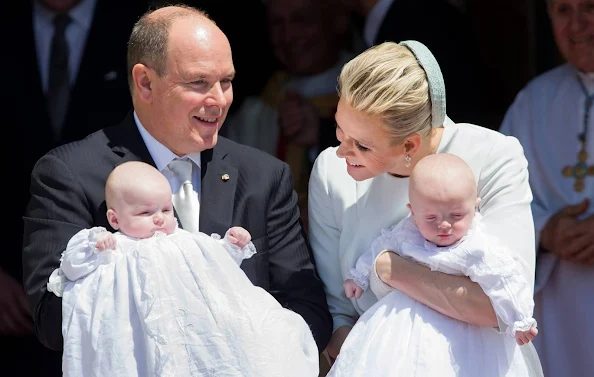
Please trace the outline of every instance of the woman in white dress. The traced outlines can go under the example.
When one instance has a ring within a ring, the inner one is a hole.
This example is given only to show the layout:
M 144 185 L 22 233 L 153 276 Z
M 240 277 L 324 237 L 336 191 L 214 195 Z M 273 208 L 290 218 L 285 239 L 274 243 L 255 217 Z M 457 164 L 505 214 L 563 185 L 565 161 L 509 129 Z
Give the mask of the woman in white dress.
M 357 298 L 346 298 L 343 285 L 349 270 L 381 232 L 408 215 L 408 178 L 417 162 L 426 156 L 437 153 L 450 153 L 463 159 L 471 168 L 476 180 L 482 221 L 493 236 L 527 267 L 522 272 L 532 295 L 534 275 L 534 230 L 530 208 L 532 196 L 528 183 L 527 164 L 522 148 L 516 139 L 476 125 L 452 122 L 445 114 L 445 87 L 438 64 L 429 50 L 417 41 L 406 41 L 399 44 L 389 42 L 370 48 L 345 65 L 339 78 L 339 102 L 336 115 L 339 148 L 329 148 L 321 153 L 314 164 L 309 187 L 309 236 L 319 274 L 325 286 L 328 304 L 334 320 L 334 331 L 326 352 L 332 358 L 337 357 L 344 341 L 360 315 L 373 306 L 378 300 L 372 291 L 380 292 L 385 289 L 396 289 L 417 301 L 446 316 L 474 325 L 506 331 L 508 326 L 497 315 L 490 300 L 478 283 L 472 282 L 468 277 L 445 274 L 401 257 L 393 252 L 381 252 L 376 259 L 371 274 L 371 289 Z M 533 347 L 531 343 L 520 350 L 533 356 Z
M 406 376 L 470 376 L 481 370 L 481 377 L 530 376 L 533 363 L 538 363 L 538 356 L 525 360 L 519 347 L 532 341 L 537 333 L 536 322 L 532 316 L 534 304 L 529 283 L 521 273 L 525 266 L 488 234 L 477 210 L 479 202 L 474 174 L 469 166 L 457 156 L 443 153 L 430 155 L 422 159 L 415 167 L 410 177 L 408 206 L 412 214 L 385 231 L 373 241 L 370 249 L 358 259 L 356 265 L 350 269 L 344 284 L 346 296 L 358 298 L 369 286 L 369 280 L 375 258 L 384 250 L 395 250 L 400 255 L 444 273 L 468 276 L 473 281 L 478 283 L 491 300 L 498 316 L 509 326 L 505 334 L 491 328 L 472 325 L 446 316 L 396 290 L 377 292 L 379 301 L 361 316 L 349 334 L 328 377 L 383 376 L 399 375 Z
M 112 376 L 133 377 L 198 376 L 254 377 L 273 376 L 318 377 L 318 351 L 309 327 L 300 315 L 284 308 L 266 291 L 253 285 L 239 267 L 242 261 L 256 253 L 249 231 L 233 226 L 221 240 L 218 235 L 194 234 L 178 228 L 173 209 L 171 189 L 167 180 L 156 168 L 141 162 L 127 162 L 115 168 L 106 182 L 107 219 L 117 233 L 112 233 L 103 228 L 84 229 L 73 236 L 62 256 L 60 267 L 49 278 L 48 290 L 63 297 L 62 333 L 64 338 L 63 367 L 64 376 Z

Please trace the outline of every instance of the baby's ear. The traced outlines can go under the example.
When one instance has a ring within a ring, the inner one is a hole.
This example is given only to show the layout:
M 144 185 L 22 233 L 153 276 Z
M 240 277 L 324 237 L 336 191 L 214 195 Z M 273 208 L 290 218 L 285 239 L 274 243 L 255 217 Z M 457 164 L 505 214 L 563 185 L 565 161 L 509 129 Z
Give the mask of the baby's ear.
M 414 217 L 414 213 L 410 204 L 409 202 L 407 205 L 407 207 L 410 211 L 412 216 Z
M 481 200 L 482 199 L 477 197 L 475 207 L 475 211 L 478 210 L 479 205 L 481 201 Z
M 119 224 L 117 214 L 113 209 L 109 209 L 106 214 L 107 215 L 107 219 L 109 223 L 114 230 L 118 230 L 119 228 Z

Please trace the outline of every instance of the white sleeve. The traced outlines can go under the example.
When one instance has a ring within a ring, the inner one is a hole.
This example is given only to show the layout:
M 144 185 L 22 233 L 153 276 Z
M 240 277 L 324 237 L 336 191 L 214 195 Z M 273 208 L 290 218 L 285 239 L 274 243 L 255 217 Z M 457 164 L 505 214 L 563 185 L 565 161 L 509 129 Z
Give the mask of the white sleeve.
M 340 251 L 339 247 L 340 231 L 332 207 L 332 199 L 329 191 L 325 155 L 323 151 L 315 161 L 309 181 L 308 204 L 308 218 L 309 228 L 308 235 L 318 274 L 324 285 L 329 310 L 333 317 L 333 331 L 344 325 L 353 327 L 358 315 L 352 303 L 346 296 L 344 292 L 342 271 L 339 256 Z
M 530 142 L 528 138 L 529 130 L 533 125 L 534 120 L 532 114 L 533 104 L 529 90 L 523 90 L 518 93 L 513 103 L 506 112 L 503 122 L 499 130 L 504 135 L 516 137 L 522 143 L 524 139 Z M 545 195 L 542 194 L 540 188 L 533 185 L 532 188 L 533 199 L 531 206 L 535 230 L 535 244 L 537 247 L 540 243 L 540 235 L 544 227 L 555 211 L 549 210 Z
M 530 292 L 534 292 L 535 256 L 535 248 L 534 225 L 531 208 L 532 194 L 528 179 L 528 164 L 523 152 L 523 148 L 515 137 L 506 137 L 494 145 L 488 156 L 488 162 L 481 171 L 479 179 L 478 194 L 481 199 L 480 210 L 484 227 L 511 253 L 514 258 L 519 258 L 526 267 L 522 272 L 523 277 L 530 285 Z
M 89 229 L 83 229 L 71 238 L 62 256 L 60 268 L 68 280 L 75 281 L 87 275 L 97 269 L 97 267 L 104 263 L 101 252 L 97 251 L 96 244 L 98 235 L 108 231 L 102 227 L 94 227 Z
M 254 244 L 250 241 L 247 245 L 242 248 L 229 242 L 228 239 L 229 229 L 226 233 L 224 238 L 221 238 L 220 235 L 215 233 L 211 234 L 211 238 L 213 239 L 226 250 L 234 261 L 240 266 L 243 260 L 251 258 L 252 256 L 256 254 L 256 249 Z
M 497 239 L 490 237 L 479 230 L 469 241 L 464 243 L 459 247 L 453 248 L 445 252 L 429 253 L 428 263 L 434 270 L 444 266 L 458 270 L 480 285 L 484 292 L 490 299 L 497 315 L 507 326 L 506 332 L 513 337 L 516 331 L 526 331 L 537 324 L 533 316 L 534 304 L 531 285 L 526 279 L 524 275 L 525 266 L 519 258 L 514 258 L 508 249 L 499 243 Z

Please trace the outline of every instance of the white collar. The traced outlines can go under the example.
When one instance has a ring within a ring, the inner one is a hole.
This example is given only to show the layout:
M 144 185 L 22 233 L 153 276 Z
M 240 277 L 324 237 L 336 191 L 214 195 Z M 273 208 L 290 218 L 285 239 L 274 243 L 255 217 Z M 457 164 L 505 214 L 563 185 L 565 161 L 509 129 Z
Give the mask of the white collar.
M 371 10 L 367 16 L 365 20 L 363 34 L 364 40 L 368 48 L 374 44 L 375 40 L 386 15 L 395 0 L 378 0 Z
M 144 128 L 135 111 L 134 112 L 134 119 L 140 134 L 150 154 L 153 159 L 158 170 L 161 171 L 166 168 L 169 163 L 176 158 L 181 158 L 186 157 L 190 159 L 200 168 L 201 164 L 200 152 L 193 152 L 183 156 L 178 156 L 157 140 Z
M 578 71 L 578 74 L 589 94 L 590 94 L 594 93 L 594 72 L 584 72 Z
M 94 11 L 97 0 L 81 0 L 76 6 L 71 9 L 68 13 L 72 20 L 86 31 L 87 31 L 91 28 Z M 42 19 L 49 20 L 50 24 L 56 14 L 38 1 L 33 2 L 34 12 Z

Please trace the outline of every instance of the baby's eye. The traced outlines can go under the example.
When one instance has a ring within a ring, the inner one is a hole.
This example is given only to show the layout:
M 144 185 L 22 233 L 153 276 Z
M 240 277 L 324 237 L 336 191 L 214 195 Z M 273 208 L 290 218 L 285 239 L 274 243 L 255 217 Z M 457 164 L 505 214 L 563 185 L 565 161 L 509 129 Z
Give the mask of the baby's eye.
M 436 219 L 436 216 L 427 216 L 426 219 L 428 221 L 432 221 Z

